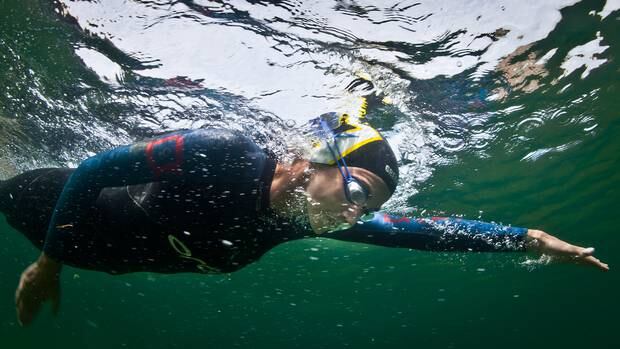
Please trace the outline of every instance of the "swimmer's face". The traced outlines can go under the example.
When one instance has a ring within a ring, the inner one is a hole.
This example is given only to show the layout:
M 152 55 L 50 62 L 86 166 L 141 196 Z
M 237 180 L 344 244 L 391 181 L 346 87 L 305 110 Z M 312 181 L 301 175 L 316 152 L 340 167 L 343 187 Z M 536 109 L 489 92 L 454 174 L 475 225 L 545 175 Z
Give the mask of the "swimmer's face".
M 363 183 L 369 190 L 369 198 L 364 208 L 351 203 L 347 200 L 344 190 L 344 181 L 337 167 L 327 166 L 320 166 L 313 173 L 306 190 L 308 197 L 308 213 L 311 226 L 316 233 L 320 233 L 347 228 L 355 224 L 363 214 L 365 209 L 372 211 L 378 210 L 390 197 L 389 189 L 382 179 L 373 173 L 362 168 L 348 167 L 351 175 Z

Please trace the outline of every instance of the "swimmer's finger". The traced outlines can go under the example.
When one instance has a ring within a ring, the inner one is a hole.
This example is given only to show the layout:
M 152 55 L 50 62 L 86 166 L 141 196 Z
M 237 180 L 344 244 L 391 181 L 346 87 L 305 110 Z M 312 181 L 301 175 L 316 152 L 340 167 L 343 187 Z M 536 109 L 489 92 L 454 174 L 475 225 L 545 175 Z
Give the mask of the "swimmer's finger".
M 581 259 L 586 263 L 592 265 L 598 268 L 603 271 L 607 271 L 610 269 L 609 268 L 608 264 L 602 262 L 598 259 L 592 256 L 588 256 Z

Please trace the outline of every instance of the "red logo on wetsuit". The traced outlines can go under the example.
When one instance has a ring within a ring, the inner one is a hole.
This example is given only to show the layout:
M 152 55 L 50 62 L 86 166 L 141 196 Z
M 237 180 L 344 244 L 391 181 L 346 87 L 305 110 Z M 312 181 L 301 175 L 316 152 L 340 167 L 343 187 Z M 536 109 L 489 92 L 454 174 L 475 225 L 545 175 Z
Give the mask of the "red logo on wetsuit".
M 146 156 L 148 164 L 156 178 L 165 173 L 170 172 L 180 173 L 183 160 L 183 150 L 184 140 L 182 135 L 173 135 L 164 138 L 153 140 L 146 145 Z

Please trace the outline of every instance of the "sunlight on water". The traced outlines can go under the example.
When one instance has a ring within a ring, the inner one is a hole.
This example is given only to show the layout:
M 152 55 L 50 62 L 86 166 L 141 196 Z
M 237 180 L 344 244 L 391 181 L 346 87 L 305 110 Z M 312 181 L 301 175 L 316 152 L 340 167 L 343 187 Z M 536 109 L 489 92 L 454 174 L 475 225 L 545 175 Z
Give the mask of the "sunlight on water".
M 431 176 L 435 167 L 456 162 L 461 154 L 472 152 L 483 158 L 488 157 L 488 149 L 502 142 L 497 136 L 515 129 L 524 135 L 513 138 L 516 148 L 528 147 L 529 133 L 541 128 L 555 114 L 542 110 L 531 113 L 505 114 L 501 122 L 492 102 L 501 99 L 507 112 L 514 97 L 556 85 L 580 67 L 587 67 L 581 73 L 582 79 L 607 60 L 598 56 L 606 50 L 601 32 L 596 31 L 592 40 L 559 54 L 557 47 L 542 52 L 533 45 L 550 34 L 561 20 L 560 10 L 577 1 L 517 2 L 463 4 L 452 2 L 347 3 L 280 1 L 256 5 L 243 1 L 220 3 L 208 1 L 187 2 L 117 1 L 100 2 L 73 1 L 58 3 L 57 10 L 67 21 L 77 24 L 84 36 L 71 43 L 75 54 L 106 88 L 95 91 L 97 82 L 84 80 L 78 88 L 77 102 L 46 96 L 41 86 L 28 87 L 30 94 L 63 116 L 62 120 L 41 114 L 33 126 L 47 134 L 80 139 L 80 148 L 63 149 L 57 144 L 51 145 L 50 154 L 41 154 L 31 161 L 39 165 L 60 160 L 75 165 L 78 160 L 110 145 L 128 143 L 133 138 L 168 130 L 222 125 L 244 130 L 271 144 L 294 129 L 284 127 L 281 120 L 289 120 L 298 125 L 324 112 L 342 108 L 348 98 L 343 88 L 358 73 L 368 74 L 375 83 L 374 96 L 388 96 L 392 103 L 370 110 L 369 121 L 381 126 L 392 145 L 400 153 L 406 178 L 389 207 L 402 207 L 419 185 Z M 579 142 L 578 137 L 559 144 L 540 145 L 521 156 L 523 160 L 535 160 L 547 153 L 566 150 Z M 109 109 L 116 109 L 113 119 L 101 120 L 95 103 L 101 102 Z M 595 128 L 596 120 L 585 116 L 587 131 Z M 597 15 L 604 19 L 614 6 L 609 5 Z M 14 166 L 21 170 L 32 167 L 19 160 Z M 383 115 L 392 115 L 393 120 L 383 126 Z M 29 157 L 15 149 L 13 158 Z M 557 64 L 561 54 L 565 54 L 558 71 Z M 74 132 L 67 135 L 66 125 Z

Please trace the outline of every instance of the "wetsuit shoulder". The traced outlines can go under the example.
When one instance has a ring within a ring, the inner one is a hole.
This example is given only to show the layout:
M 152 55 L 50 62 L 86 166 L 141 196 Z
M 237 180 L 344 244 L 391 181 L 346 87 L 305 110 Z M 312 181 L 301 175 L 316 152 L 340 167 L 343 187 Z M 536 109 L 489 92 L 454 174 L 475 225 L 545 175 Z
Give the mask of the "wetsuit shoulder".
M 235 202 L 236 213 L 255 212 L 269 207 L 269 191 L 276 162 L 267 156 L 252 140 L 238 132 L 220 129 L 202 129 L 198 130 L 172 132 L 147 141 L 116 148 L 85 160 L 72 175 L 65 186 L 56 206 L 48 228 L 44 249 L 47 254 L 59 260 L 66 260 L 67 253 L 77 259 L 85 257 L 89 237 L 79 230 L 80 222 L 94 204 L 104 188 L 138 185 L 153 182 L 165 183 L 169 189 L 179 191 L 179 197 L 189 193 L 196 194 L 196 188 L 210 190 L 209 195 L 219 197 L 212 202 L 221 204 L 219 208 L 226 207 L 223 203 Z M 170 214 L 174 225 L 187 218 L 187 214 L 178 216 Z M 236 192 L 238 200 L 228 200 Z M 199 205 L 193 209 L 210 210 Z M 181 206 L 186 208 L 195 201 L 191 201 Z

